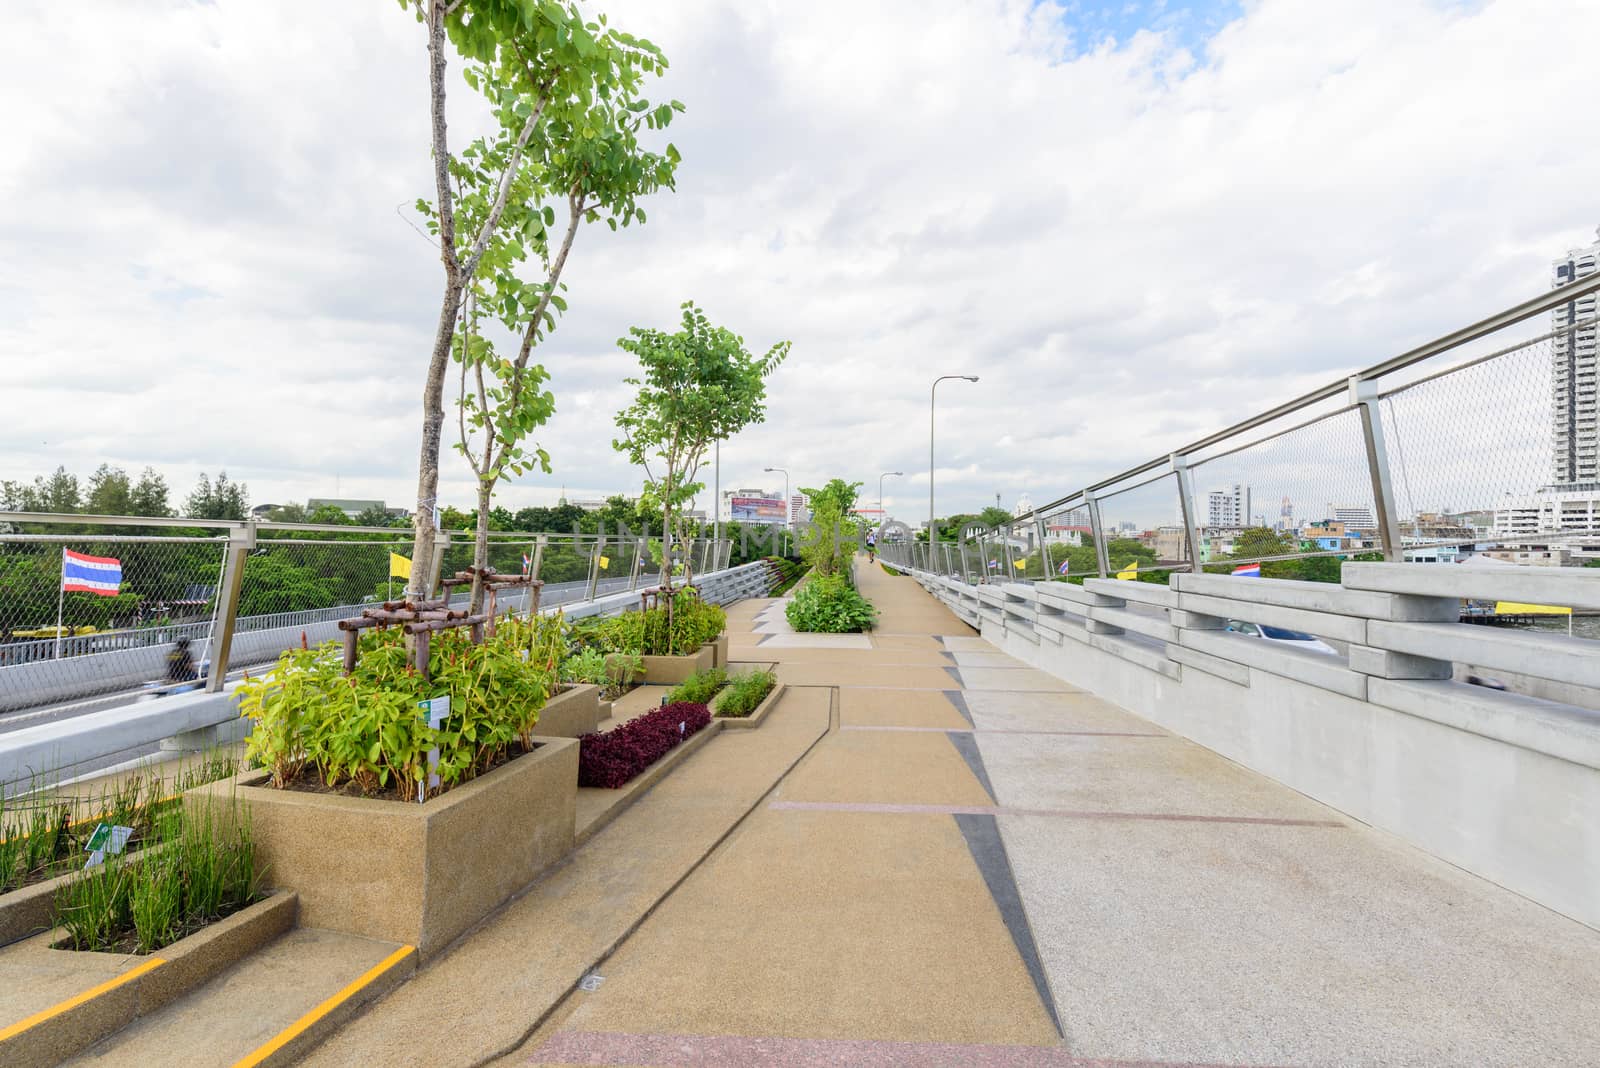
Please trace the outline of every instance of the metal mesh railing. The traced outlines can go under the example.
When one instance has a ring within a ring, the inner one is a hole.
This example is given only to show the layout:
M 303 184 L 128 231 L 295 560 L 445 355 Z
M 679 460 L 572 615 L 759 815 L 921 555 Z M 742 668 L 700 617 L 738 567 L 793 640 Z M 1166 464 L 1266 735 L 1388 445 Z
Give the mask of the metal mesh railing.
M 85 697 L 125 690 L 133 682 L 165 678 L 167 656 L 180 642 L 188 641 L 196 671 L 203 662 L 214 627 L 226 540 L 200 536 L 152 537 L 63 532 L 58 534 L 0 534 L 0 709 L 70 697 Z M 49 685 L 53 677 L 70 675 L 78 681 L 71 688 Z
M 1454 560 L 1477 554 L 1505 563 L 1575 564 L 1600 560 L 1600 393 L 1596 381 L 1600 329 L 1593 315 L 1600 275 L 1553 290 L 1186 446 L 1085 488 L 963 541 L 968 567 L 948 567 L 948 551 L 915 544 L 886 551 L 886 559 L 978 582 L 1120 573 L 1155 573 L 1265 562 L 1262 575 L 1333 580 L 1343 559 Z
M 61 707 L 65 715 L 209 683 L 213 662 L 234 674 L 272 662 L 286 649 L 336 638 L 338 621 L 357 615 L 370 604 L 403 596 L 412 543 L 410 531 L 281 524 L 193 523 L 223 534 L 195 533 L 186 521 L 126 520 L 147 533 L 114 536 L 86 526 L 75 517 L 9 513 L 23 531 L 0 532 L 0 713 Z M 489 564 L 504 573 L 532 572 L 545 583 L 540 604 L 549 607 L 584 602 L 653 584 L 660 578 L 660 539 L 631 535 L 493 533 L 489 543 Z M 699 576 L 725 568 L 733 547 L 727 539 L 700 538 L 684 544 L 680 554 Z M 439 558 L 443 576 L 463 570 L 474 561 L 472 540 L 452 537 Z M 527 591 L 506 590 L 495 603 L 502 613 L 526 610 Z M 73 589 L 80 570 L 103 589 L 98 593 Z M 32 720 L 14 716 L 0 722 L 0 730 Z M 230 567 L 237 576 L 237 601 L 230 600 Z

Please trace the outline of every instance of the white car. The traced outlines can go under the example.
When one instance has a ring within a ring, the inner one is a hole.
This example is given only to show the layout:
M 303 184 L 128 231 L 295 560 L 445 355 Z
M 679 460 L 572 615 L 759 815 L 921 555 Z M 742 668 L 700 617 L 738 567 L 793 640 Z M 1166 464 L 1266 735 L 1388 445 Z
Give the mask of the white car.
M 1333 656 L 1339 655 L 1335 649 L 1312 635 L 1297 631 L 1236 620 L 1229 620 L 1226 630 L 1232 632 L 1295 648 L 1301 650 Z

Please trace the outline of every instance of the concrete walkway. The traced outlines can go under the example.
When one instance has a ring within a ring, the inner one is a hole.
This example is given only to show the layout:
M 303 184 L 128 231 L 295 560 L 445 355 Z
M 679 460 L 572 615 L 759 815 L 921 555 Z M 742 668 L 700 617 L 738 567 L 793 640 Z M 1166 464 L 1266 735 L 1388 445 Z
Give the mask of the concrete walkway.
M 829 694 L 827 732 L 608 958 L 504 1063 L 554 1065 L 1370 1065 L 1600 1064 L 1600 934 L 1454 869 L 996 651 L 911 582 L 860 561 L 860 586 L 882 615 L 867 643 L 808 638 L 776 625 L 773 602 L 745 602 L 729 612 L 733 660 L 772 663 L 793 694 Z M 712 779 L 741 741 L 740 761 L 789 741 L 766 726 L 745 738 L 718 737 L 657 791 Z M 461 1002 L 444 983 L 405 1008 L 454 1029 L 449 1043 L 469 1042 L 476 1016 L 457 1028 Z M 397 1053 L 379 1015 L 318 1064 Z M 512 1012 L 520 987 L 496 988 L 494 971 L 460 972 L 460 979 Z M 503 959 L 539 959 L 552 932 L 529 924 Z M 619 835 L 613 844 L 647 867 L 661 848 Z M 657 800 L 652 794 L 585 848 L 599 847 Z

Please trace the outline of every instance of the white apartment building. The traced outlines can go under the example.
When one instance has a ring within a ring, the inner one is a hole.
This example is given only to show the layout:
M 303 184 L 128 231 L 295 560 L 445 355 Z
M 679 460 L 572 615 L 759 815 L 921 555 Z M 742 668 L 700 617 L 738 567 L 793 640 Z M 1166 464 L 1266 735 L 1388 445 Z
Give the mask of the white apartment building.
M 1250 487 L 1234 484 L 1231 490 L 1212 491 L 1208 496 L 1207 520 L 1205 525 L 1209 528 L 1241 528 L 1248 525 L 1251 514 Z
M 1597 309 L 1597 294 L 1591 293 L 1552 311 L 1553 349 L 1551 382 L 1553 414 L 1553 489 L 1588 483 L 1600 483 L 1600 459 L 1597 455 L 1597 438 L 1600 434 L 1600 418 L 1597 414 L 1597 325 L 1576 325 L 1594 317 Z M 1593 275 L 1600 269 L 1600 240 L 1586 247 L 1573 249 L 1553 263 L 1553 288 Z
M 1546 488 L 1538 493 L 1519 497 L 1509 497 L 1495 510 L 1493 532 L 1502 537 L 1524 537 L 1553 532 L 1581 534 L 1600 530 L 1600 482 L 1585 487 L 1563 488 L 1559 486 Z
M 1328 517 L 1333 520 L 1342 524 L 1349 530 L 1366 531 L 1373 531 L 1377 529 L 1377 523 L 1372 509 L 1368 506 L 1335 505 L 1330 503 L 1328 507 Z

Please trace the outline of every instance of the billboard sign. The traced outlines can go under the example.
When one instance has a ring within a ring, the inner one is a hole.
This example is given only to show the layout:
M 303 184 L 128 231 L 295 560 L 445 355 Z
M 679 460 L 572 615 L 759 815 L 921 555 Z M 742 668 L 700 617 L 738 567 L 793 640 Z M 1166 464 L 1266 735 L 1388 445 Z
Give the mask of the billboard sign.
M 785 503 L 781 498 L 759 497 L 736 497 L 731 498 L 731 520 L 738 522 L 770 523 L 781 524 L 787 521 Z

